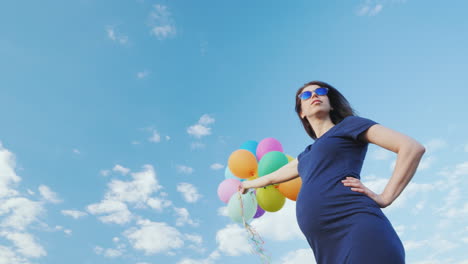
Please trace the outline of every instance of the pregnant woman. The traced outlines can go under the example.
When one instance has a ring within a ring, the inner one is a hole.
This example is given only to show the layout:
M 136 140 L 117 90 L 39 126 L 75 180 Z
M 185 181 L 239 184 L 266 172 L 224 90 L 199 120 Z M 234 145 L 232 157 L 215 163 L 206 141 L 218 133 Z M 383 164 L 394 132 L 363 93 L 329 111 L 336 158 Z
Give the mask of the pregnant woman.
M 272 173 L 251 181 L 244 181 L 240 187 L 241 193 L 246 193 L 249 188 L 258 188 L 291 180 L 300 176 L 302 181 L 302 187 L 297 197 L 296 210 L 297 221 L 311 248 L 318 264 L 341 264 L 345 263 L 358 264 L 396 264 L 405 263 L 405 253 L 402 243 L 393 227 L 381 209 L 387 207 L 398 197 L 414 175 L 425 149 L 422 145 L 412 138 L 383 126 L 369 119 L 356 116 L 349 103 L 339 91 L 327 83 L 314 81 L 306 84 L 297 91 L 295 109 L 307 133 L 314 141 L 294 160 Z M 393 174 L 381 194 L 376 194 L 360 182 L 360 173 L 369 142 L 398 154 Z

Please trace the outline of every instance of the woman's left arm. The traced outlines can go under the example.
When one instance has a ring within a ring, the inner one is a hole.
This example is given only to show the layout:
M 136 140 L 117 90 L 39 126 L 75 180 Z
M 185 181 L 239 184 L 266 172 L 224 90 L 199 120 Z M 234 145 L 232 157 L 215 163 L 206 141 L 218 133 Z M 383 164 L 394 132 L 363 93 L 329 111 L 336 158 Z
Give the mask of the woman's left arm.
M 370 143 L 372 143 L 391 151 L 397 153 L 397 158 L 395 167 L 393 173 L 382 194 L 378 195 L 374 193 L 364 186 L 359 180 L 348 179 L 344 181 L 345 185 L 357 187 L 351 189 L 366 194 L 376 201 L 382 208 L 389 206 L 402 192 L 414 175 L 425 150 L 424 146 L 412 138 L 403 134 L 378 124 L 372 126 L 361 135 L 361 139 Z

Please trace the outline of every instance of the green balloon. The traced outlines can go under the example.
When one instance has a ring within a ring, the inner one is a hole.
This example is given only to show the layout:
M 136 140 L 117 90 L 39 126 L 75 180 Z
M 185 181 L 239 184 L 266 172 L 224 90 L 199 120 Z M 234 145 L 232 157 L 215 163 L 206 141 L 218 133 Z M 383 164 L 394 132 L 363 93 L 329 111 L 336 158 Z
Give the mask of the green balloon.
M 246 222 L 250 221 L 254 216 L 257 210 L 257 203 L 255 194 L 251 191 L 241 195 L 238 191 L 231 196 L 231 197 L 228 203 L 227 209 L 228 215 L 233 221 L 243 225 L 243 221 L 242 214 Z M 242 205 L 241 203 L 242 200 Z
M 266 153 L 261 159 L 258 164 L 258 176 L 260 177 L 268 174 L 273 172 L 277 170 L 288 163 L 288 159 L 287 157 L 284 153 L 277 151 L 271 151 L 267 153 Z
M 270 185 L 270 186 L 259 188 L 256 191 L 256 195 L 257 201 L 259 206 L 266 211 L 271 212 L 275 212 L 279 210 L 284 206 L 285 202 L 285 198 L 275 187 Z

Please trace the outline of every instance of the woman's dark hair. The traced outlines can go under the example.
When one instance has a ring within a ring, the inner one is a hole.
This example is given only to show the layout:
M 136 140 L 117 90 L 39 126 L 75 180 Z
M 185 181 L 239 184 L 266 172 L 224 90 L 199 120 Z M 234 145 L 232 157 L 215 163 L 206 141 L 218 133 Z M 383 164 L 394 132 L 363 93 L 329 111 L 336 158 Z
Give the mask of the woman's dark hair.
M 350 116 L 354 116 L 355 112 L 345 97 L 336 89 L 332 86 L 327 83 L 320 81 L 312 81 L 305 84 L 296 92 L 295 100 L 296 100 L 295 110 L 305 129 L 309 136 L 313 139 L 318 139 L 307 118 L 308 117 L 301 118 L 300 112 L 302 111 L 301 106 L 301 99 L 297 96 L 302 92 L 305 87 L 312 85 L 317 85 L 321 87 L 325 87 L 329 89 L 327 95 L 329 99 L 332 110 L 330 112 L 330 116 L 331 120 L 335 125 L 341 122 L 345 117 Z

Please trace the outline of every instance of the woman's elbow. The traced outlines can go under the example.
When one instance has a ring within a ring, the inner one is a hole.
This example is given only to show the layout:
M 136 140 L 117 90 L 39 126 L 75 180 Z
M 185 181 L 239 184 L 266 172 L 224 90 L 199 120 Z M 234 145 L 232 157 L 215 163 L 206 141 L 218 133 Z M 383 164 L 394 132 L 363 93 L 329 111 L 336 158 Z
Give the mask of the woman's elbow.
M 411 149 L 414 154 L 418 156 L 422 157 L 426 150 L 426 149 L 423 145 L 416 141 L 414 141 L 410 146 Z

